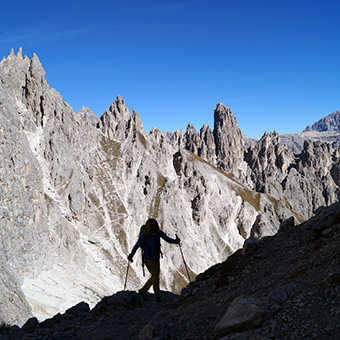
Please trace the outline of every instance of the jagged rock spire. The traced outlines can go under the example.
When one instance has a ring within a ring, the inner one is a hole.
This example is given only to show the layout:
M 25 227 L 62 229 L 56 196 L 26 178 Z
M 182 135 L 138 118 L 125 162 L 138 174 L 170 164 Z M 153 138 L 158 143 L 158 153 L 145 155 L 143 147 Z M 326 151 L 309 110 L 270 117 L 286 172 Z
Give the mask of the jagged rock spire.
M 131 116 L 128 109 L 125 105 L 125 101 L 123 100 L 121 96 L 117 96 L 116 101 L 111 104 L 110 108 L 106 110 L 100 119 L 97 126 L 108 138 L 113 139 L 123 140 L 132 131 L 144 131 L 142 122 L 137 112 L 133 108 Z
M 20 47 L 17 54 L 17 58 L 18 58 L 22 59 L 22 47 Z
M 242 133 L 237 124 L 237 122 L 231 110 L 221 103 L 217 103 L 214 114 L 214 130 L 213 132 L 216 149 L 217 166 L 223 170 L 231 172 L 237 168 L 243 160 L 244 146 L 244 142 Z

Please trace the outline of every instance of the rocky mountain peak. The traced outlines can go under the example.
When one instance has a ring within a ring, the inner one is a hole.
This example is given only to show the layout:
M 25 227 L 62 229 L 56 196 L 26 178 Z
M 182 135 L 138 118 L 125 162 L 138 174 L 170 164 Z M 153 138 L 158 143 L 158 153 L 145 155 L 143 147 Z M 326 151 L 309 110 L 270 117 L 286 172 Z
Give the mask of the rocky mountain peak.
M 276 131 L 272 133 L 265 132 L 261 139 L 256 144 L 249 147 L 245 154 L 245 160 L 252 171 L 251 176 L 252 180 L 255 184 L 256 190 L 262 192 L 267 192 L 268 178 L 274 176 L 279 181 L 287 169 L 293 154 L 291 151 L 280 142 L 280 137 Z
M 88 122 L 93 126 L 97 126 L 98 122 L 99 124 L 99 119 L 93 112 L 93 111 L 88 108 L 83 106 L 83 108 L 82 106 L 79 112 L 78 112 L 81 118 L 86 121 L 90 121 Z
M 228 172 L 232 172 L 239 167 L 240 164 L 243 160 L 244 142 L 242 133 L 237 124 L 237 122 L 231 110 L 221 103 L 217 103 L 214 113 L 214 130 L 213 132 L 216 150 L 217 166 L 223 170 Z
M 230 108 L 225 106 L 223 103 L 219 102 L 216 106 L 214 112 L 214 122 L 215 126 L 218 125 L 228 125 L 233 128 L 237 128 L 237 122 Z
M 322 169 L 326 174 L 328 171 L 328 166 L 332 163 L 334 150 L 330 144 L 318 141 L 314 141 L 306 140 L 304 142 L 303 149 L 301 153 L 298 157 L 301 161 L 301 167 L 307 167 L 312 168 L 316 170 Z
M 319 132 L 336 133 L 340 133 L 340 111 L 337 111 L 321 119 L 310 127 L 311 126 L 307 126 L 307 128 L 303 131 L 315 131 Z
M 262 145 L 265 144 L 280 143 L 280 137 L 278 133 L 277 133 L 275 129 L 273 132 L 269 132 L 269 134 L 266 130 L 260 140 Z
M 22 53 L 22 48 L 20 47 L 16 56 L 14 53 L 13 48 L 7 58 L 3 56 L 3 59 L 0 63 L 2 70 L 9 75 L 13 75 L 13 73 L 17 73 L 23 71 L 26 73 L 30 73 L 30 77 L 34 75 L 36 79 L 40 78 L 45 76 L 45 71 L 40 61 L 38 56 L 34 53 L 30 61 L 26 54 L 23 60 Z
M 30 65 L 30 71 L 31 75 L 37 79 L 43 79 L 46 73 L 42 65 L 38 56 L 34 53 L 33 54 Z
M 125 105 L 125 101 L 120 97 L 122 96 L 117 96 L 116 101 L 111 104 L 110 108 L 106 110 L 100 118 L 97 127 L 102 131 L 104 135 L 111 139 L 123 140 L 130 132 L 137 131 L 144 131 L 142 122 L 137 112 L 133 108 L 131 116 L 128 109 Z
M 217 103 L 214 114 L 214 130 L 204 124 L 198 133 L 194 126 L 189 123 L 185 133 L 177 131 L 174 134 L 172 140 L 173 145 L 177 145 L 183 147 L 224 171 L 231 173 L 238 169 L 243 160 L 244 146 L 243 136 L 237 124 L 237 122 L 231 110 L 221 103 Z

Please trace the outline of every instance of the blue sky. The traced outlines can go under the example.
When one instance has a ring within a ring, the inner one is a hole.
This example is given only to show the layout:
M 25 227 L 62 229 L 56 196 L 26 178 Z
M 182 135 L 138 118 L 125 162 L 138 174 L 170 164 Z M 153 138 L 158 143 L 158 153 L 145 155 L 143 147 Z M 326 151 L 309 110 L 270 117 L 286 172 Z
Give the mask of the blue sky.
M 226 0 L 222 1 L 210 0 L 139 0 L 111 1 L 101 0 L 17 1 L 2 2 L 0 18 L 0 56 L 7 56 L 12 47 L 16 52 L 21 45 L 24 53 L 31 58 L 33 53 L 38 54 L 46 72 L 46 79 L 76 111 L 87 105 L 98 117 L 108 108 L 118 94 L 122 96 L 131 112 L 134 107 L 139 114 L 147 132 L 154 126 L 163 131 L 185 130 L 188 123 L 193 124 L 198 131 L 204 123 L 213 128 L 213 114 L 216 103 L 221 102 L 231 108 L 243 133 L 250 137 L 260 138 L 264 132 L 276 129 L 280 134 L 301 132 L 306 126 L 335 111 L 340 110 L 340 1 L 270 0 Z

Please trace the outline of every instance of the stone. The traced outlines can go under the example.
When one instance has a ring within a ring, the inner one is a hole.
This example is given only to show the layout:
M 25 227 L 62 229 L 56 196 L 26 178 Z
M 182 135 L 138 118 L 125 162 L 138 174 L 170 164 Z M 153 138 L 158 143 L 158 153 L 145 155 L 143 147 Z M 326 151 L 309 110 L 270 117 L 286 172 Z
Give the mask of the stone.
M 263 306 L 259 300 L 253 299 L 246 299 L 242 297 L 236 297 L 231 304 L 228 309 L 225 315 L 215 327 L 215 336 L 222 337 L 230 333 L 234 333 L 241 332 L 259 327 L 269 316 L 269 312 L 267 308 Z
M 323 230 L 332 228 L 336 226 L 340 223 L 340 202 L 337 202 L 326 208 L 324 206 L 319 208 L 314 211 L 315 216 L 313 217 L 304 224 L 305 228 L 311 230 L 317 234 L 321 235 Z
M 268 296 L 269 301 L 276 303 L 282 304 L 283 303 L 295 296 L 298 292 L 297 290 L 297 286 L 294 284 L 288 284 L 283 286 L 282 286 L 271 291 Z

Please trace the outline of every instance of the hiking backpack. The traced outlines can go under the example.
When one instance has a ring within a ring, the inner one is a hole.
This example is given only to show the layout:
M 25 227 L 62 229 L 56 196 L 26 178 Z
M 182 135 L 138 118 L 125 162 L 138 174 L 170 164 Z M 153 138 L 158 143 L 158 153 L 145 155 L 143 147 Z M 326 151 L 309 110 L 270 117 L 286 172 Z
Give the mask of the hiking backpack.
M 147 237 L 144 243 L 140 246 L 141 250 L 142 263 L 143 275 L 145 278 L 144 258 L 144 251 L 146 244 L 147 246 L 148 237 Z M 158 251 L 159 251 L 162 258 L 163 258 L 163 254 L 161 250 L 160 236 L 159 238 L 159 242 L 154 242 L 155 246 L 158 245 L 158 249 L 155 250 Z M 145 232 L 145 225 L 140 226 L 139 237 Z M 155 236 L 153 236 L 156 241 L 157 234 Z

